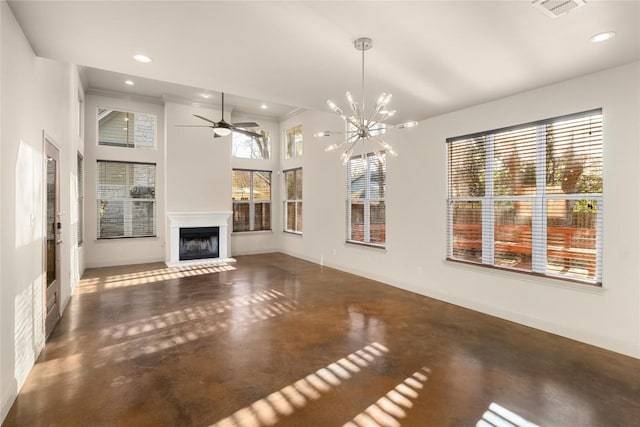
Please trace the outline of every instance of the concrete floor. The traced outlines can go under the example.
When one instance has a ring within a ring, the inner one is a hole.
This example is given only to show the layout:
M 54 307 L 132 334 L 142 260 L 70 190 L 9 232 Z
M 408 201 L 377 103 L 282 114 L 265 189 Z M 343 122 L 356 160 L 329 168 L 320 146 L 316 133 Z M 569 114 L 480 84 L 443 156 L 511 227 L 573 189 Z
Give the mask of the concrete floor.
M 474 426 L 483 417 L 510 417 L 502 408 L 540 426 L 636 426 L 640 417 L 640 361 L 542 332 L 280 254 L 237 257 L 239 262 L 225 266 L 170 269 L 158 264 L 88 270 L 4 422 L 4 426 L 315 426 Z

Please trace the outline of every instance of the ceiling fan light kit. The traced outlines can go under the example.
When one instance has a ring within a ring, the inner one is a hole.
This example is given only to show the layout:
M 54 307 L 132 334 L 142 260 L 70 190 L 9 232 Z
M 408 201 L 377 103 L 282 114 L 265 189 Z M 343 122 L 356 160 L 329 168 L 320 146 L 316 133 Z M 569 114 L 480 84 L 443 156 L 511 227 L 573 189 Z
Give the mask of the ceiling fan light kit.
M 346 91 L 346 97 L 352 113 L 348 115 L 331 100 L 327 101 L 329 108 L 342 118 L 345 123 L 345 131 L 333 131 L 327 130 L 318 132 L 313 136 L 317 138 L 328 137 L 336 135 L 344 135 L 344 141 L 326 146 L 325 151 L 342 150 L 341 157 L 343 164 L 347 163 L 353 154 L 356 146 L 359 142 L 364 144 L 369 143 L 373 145 L 372 149 L 375 155 L 381 159 L 383 151 L 393 156 L 398 156 L 391 145 L 379 137 L 391 129 L 403 129 L 416 126 L 418 123 L 414 121 L 392 125 L 386 124 L 387 120 L 395 115 L 395 110 L 390 111 L 386 109 L 392 98 L 391 94 L 383 93 L 378 97 L 372 113 L 368 115 L 365 111 L 364 59 L 364 52 L 373 46 L 372 39 L 364 37 L 354 40 L 354 47 L 362 53 L 362 77 L 361 92 L 362 98 L 360 106 L 355 100 L 350 92 Z

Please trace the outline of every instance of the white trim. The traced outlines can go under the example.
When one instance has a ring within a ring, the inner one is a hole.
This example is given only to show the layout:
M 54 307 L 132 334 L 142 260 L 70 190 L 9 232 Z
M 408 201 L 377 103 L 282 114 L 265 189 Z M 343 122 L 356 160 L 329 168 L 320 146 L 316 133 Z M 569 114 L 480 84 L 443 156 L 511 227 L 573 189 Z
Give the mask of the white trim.
M 231 211 L 222 211 L 218 212 L 171 212 L 167 213 L 168 224 L 169 248 L 165 262 L 167 266 L 172 267 L 190 265 L 215 264 L 235 262 L 230 256 L 229 244 L 230 240 L 230 230 L 229 223 L 232 213 Z M 219 227 L 219 257 L 201 260 L 180 261 L 178 244 L 179 242 L 179 232 L 181 227 Z

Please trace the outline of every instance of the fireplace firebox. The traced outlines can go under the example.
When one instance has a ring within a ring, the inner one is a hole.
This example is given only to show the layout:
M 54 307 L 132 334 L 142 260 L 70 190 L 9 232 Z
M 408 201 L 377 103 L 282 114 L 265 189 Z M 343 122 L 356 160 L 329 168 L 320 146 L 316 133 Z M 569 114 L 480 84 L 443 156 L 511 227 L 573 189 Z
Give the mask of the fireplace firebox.
M 192 227 L 182 228 L 179 229 L 179 260 L 182 261 L 215 258 L 219 258 L 219 227 Z

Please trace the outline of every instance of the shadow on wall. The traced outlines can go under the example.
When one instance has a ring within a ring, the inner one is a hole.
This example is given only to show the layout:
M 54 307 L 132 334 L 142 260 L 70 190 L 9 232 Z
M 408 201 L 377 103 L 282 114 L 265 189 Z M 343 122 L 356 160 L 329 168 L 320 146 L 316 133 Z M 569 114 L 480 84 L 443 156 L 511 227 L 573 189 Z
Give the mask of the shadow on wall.
M 4 230 L 4 241 L 15 243 L 7 248 L 3 254 L 3 277 L 12 279 L 3 283 L 1 301 L 6 302 L 2 307 L 2 342 L 7 346 L 3 348 L 1 365 L 3 369 L 0 394 L 2 401 L 0 419 L 4 419 L 10 408 L 16 395 L 24 383 L 44 345 L 44 281 L 42 264 L 43 244 L 43 185 L 42 150 L 22 140 L 19 144 L 15 163 L 14 216 L 14 227 Z

